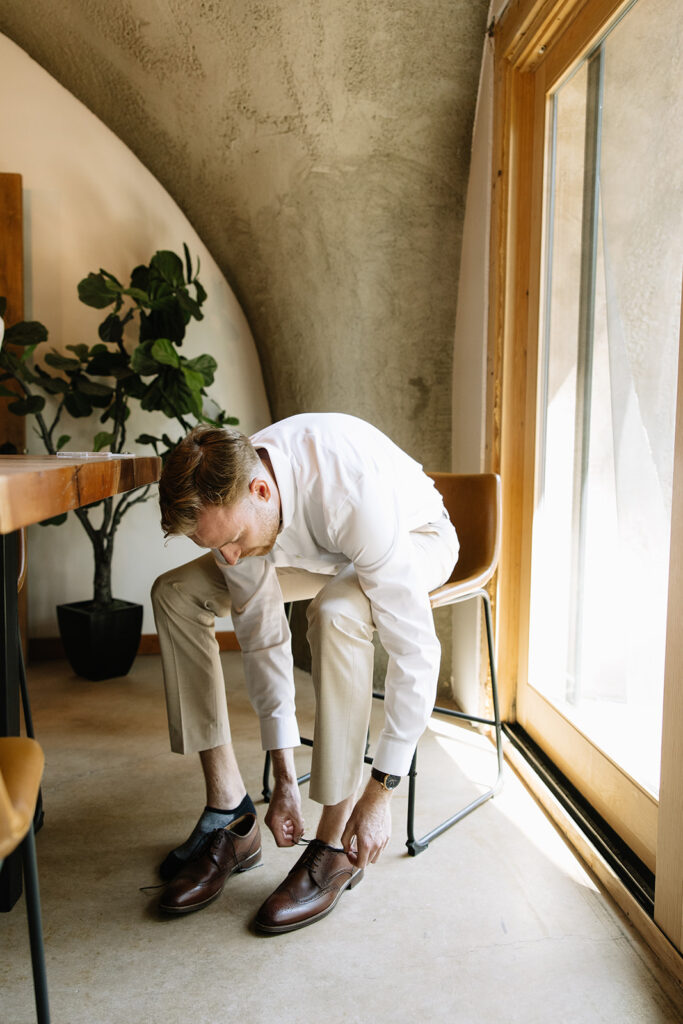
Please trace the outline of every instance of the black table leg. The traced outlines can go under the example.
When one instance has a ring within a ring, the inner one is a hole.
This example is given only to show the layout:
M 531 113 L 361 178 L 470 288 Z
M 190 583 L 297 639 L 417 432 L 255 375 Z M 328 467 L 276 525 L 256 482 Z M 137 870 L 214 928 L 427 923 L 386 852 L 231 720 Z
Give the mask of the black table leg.
M 0 652 L 0 736 L 15 736 L 20 734 L 20 699 L 18 633 L 17 582 L 18 567 L 19 534 L 0 535 L 0 625 L 2 629 L 2 648 Z M 5 860 L 0 876 L 0 911 L 9 911 L 21 894 L 21 857 L 18 849 Z

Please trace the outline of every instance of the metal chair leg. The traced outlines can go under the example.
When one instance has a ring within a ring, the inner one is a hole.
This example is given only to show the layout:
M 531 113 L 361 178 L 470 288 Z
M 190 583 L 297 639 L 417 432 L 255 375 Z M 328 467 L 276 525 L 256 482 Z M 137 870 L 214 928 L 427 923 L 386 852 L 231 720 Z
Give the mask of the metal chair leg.
M 27 913 L 33 973 L 34 987 L 38 1024 L 49 1024 L 50 1020 L 41 913 L 34 833 L 32 826 L 28 831 L 21 845 L 26 897 Z
M 26 672 L 21 636 L 19 628 L 17 634 L 19 679 L 22 704 L 26 733 L 29 738 L 35 739 L 35 735 L 27 683 Z M 39 790 L 34 813 L 34 829 L 37 834 L 44 822 L 44 812 L 41 786 Z
M 497 680 L 495 664 L 492 620 L 489 595 L 484 589 L 470 596 L 481 596 L 484 606 L 488 653 L 491 676 L 494 719 L 487 719 L 437 706 L 433 711 L 467 721 L 494 726 L 496 739 L 497 767 L 497 775 L 494 783 L 491 787 L 460 810 L 417 840 L 414 835 L 414 810 L 416 795 L 416 750 L 414 755 L 409 774 L 409 788 L 407 834 L 406 845 L 411 856 L 415 856 L 426 849 L 430 841 L 444 832 L 498 793 L 502 784 L 503 768 L 502 730 L 500 716 Z
M 271 758 L 270 751 L 266 751 L 265 755 L 263 775 L 262 786 L 262 795 L 266 803 L 268 803 L 272 794 L 270 786 L 270 780 Z

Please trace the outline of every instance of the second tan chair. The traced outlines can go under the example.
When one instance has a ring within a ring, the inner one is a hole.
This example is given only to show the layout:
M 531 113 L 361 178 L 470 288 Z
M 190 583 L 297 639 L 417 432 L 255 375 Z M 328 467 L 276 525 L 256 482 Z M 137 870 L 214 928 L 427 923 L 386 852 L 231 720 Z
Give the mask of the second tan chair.
M 50 1019 L 43 942 L 41 913 L 33 825 L 33 821 L 44 764 L 44 756 L 41 746 L 33 739 L 21 737 L 1 737 L 0 742 L 0 863 L 20 846 L 22 858 L 37 1016 L 38 1024 L 49 1024 Z

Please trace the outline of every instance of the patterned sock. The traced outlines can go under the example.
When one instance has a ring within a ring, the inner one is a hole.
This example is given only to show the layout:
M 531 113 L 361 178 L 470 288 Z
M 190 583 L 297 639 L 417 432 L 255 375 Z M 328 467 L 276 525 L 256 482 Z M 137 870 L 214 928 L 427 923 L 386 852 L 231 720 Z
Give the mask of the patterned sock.
M 248 793 L 236 808 L 224 810 L 206 806 L 190 836 L 185 842 L 170 852 L 159 867 L 159 874 L 164 881 L 168 881 L 175 876 L 178 872 L 197 851 L 201 845 L 204 838 L 216 829 L 225 827 L 238 818 L 247 813 L 256 814 L 254 805 Z

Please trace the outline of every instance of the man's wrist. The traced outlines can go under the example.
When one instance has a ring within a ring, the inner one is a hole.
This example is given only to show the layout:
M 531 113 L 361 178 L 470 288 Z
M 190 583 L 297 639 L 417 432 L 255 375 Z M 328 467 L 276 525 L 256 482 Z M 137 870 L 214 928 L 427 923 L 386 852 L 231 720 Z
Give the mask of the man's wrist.
M 274 778 L 277 783 L 284 784 L 297 785 L 297 777 L 293 752 L 293 748 L 282 748 L 270 750 Z

